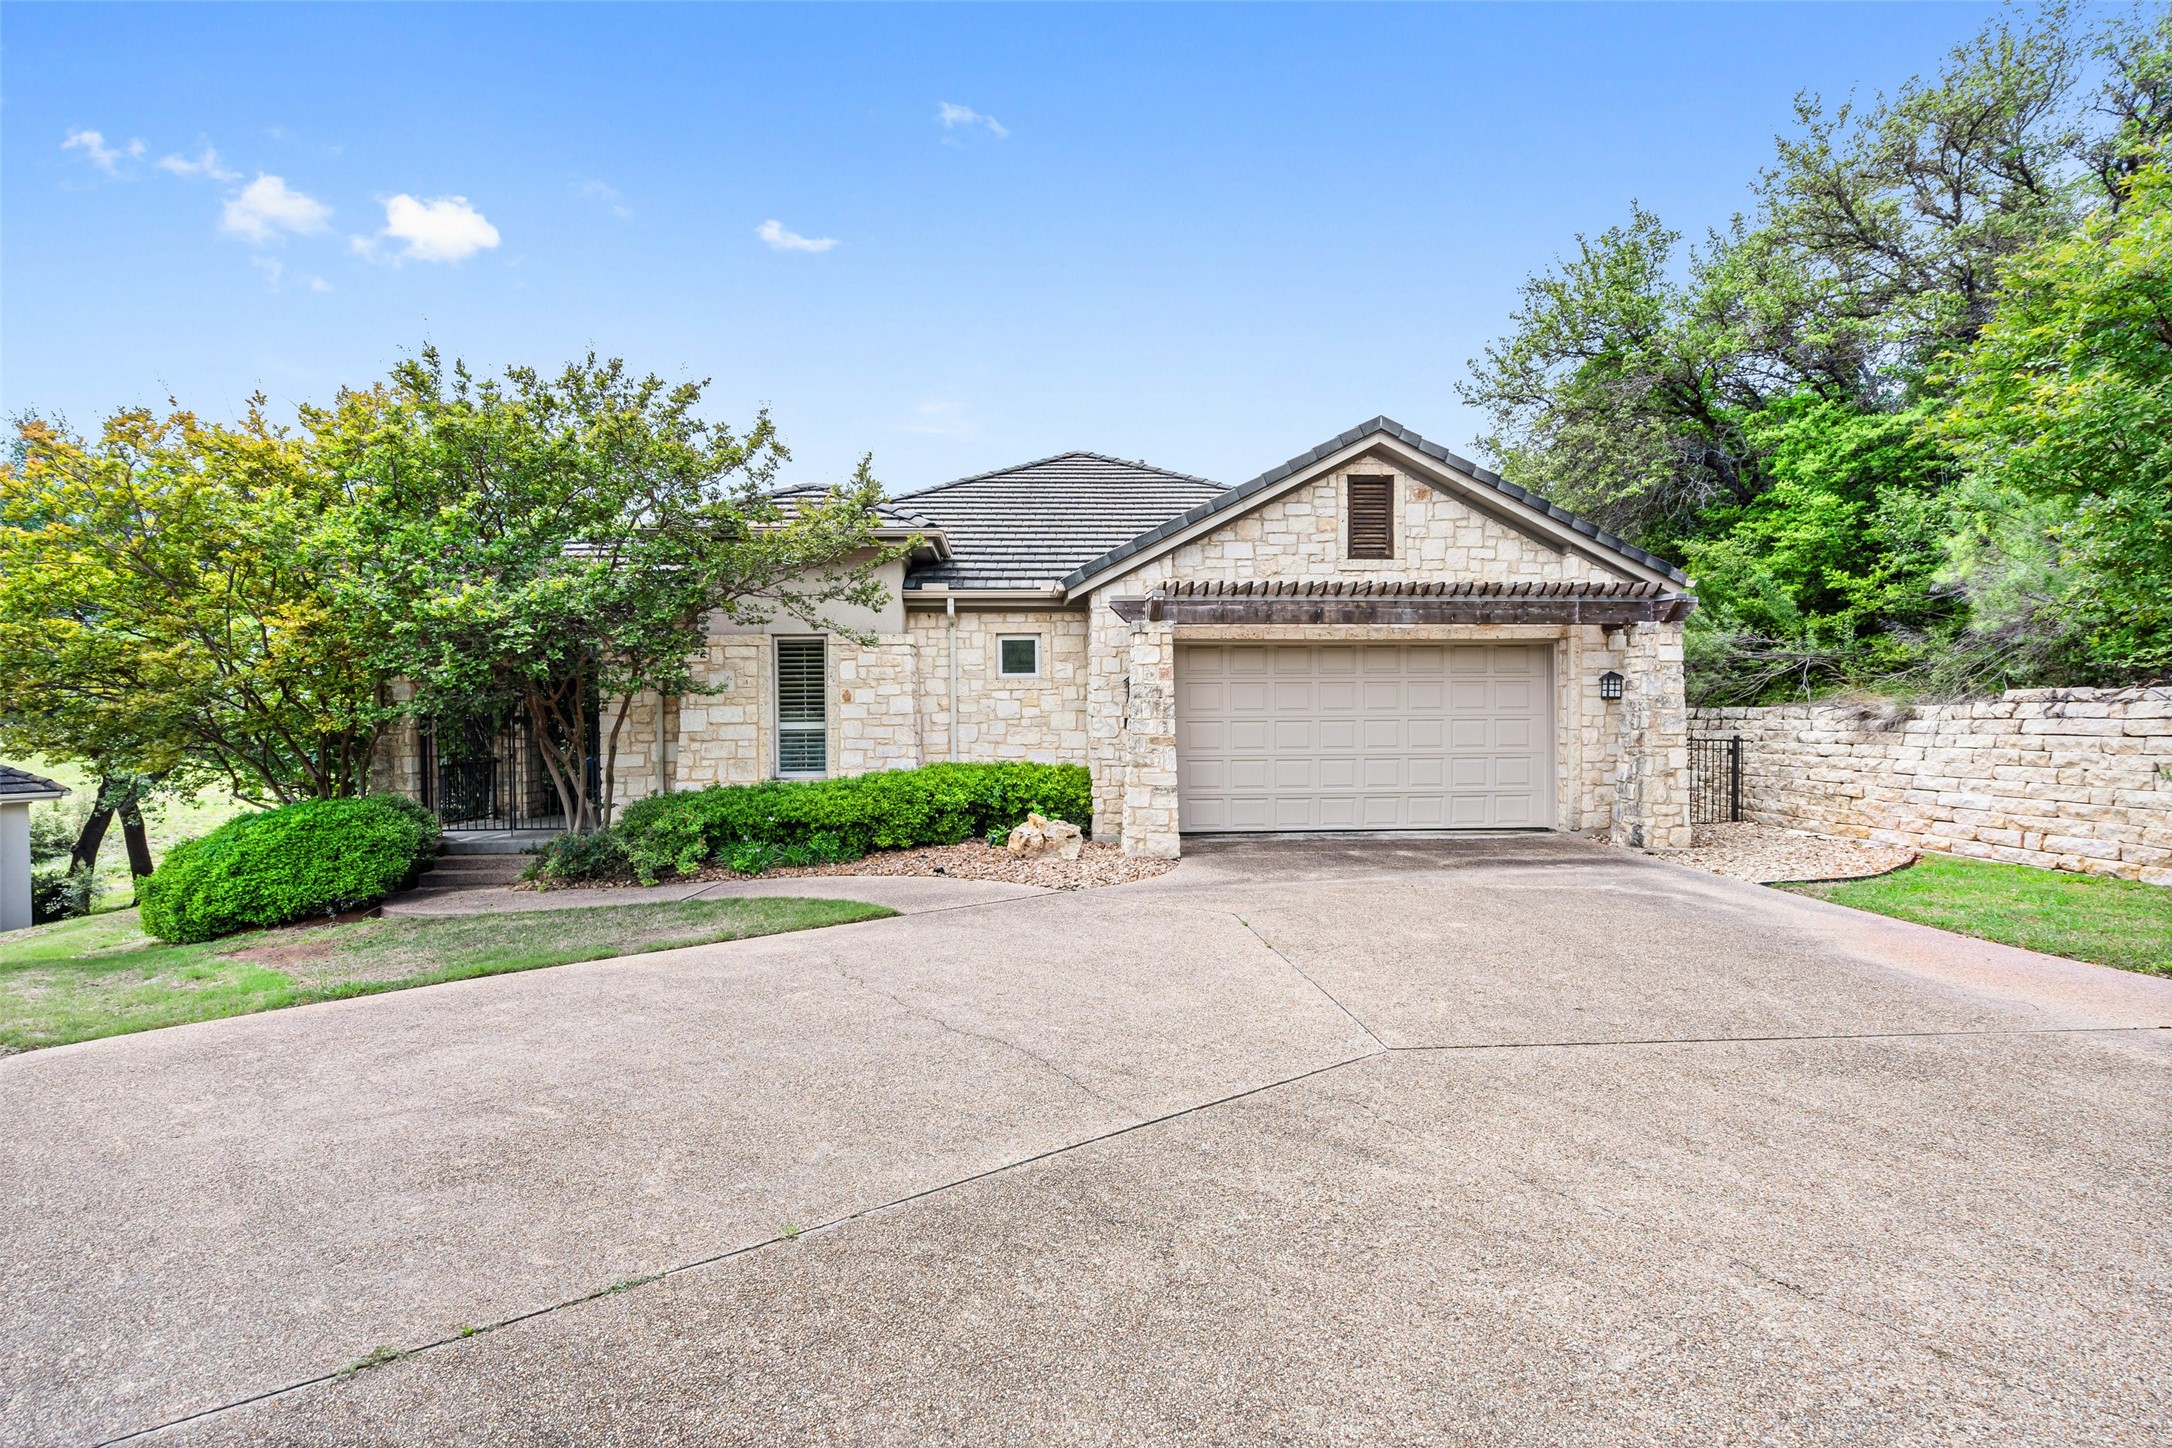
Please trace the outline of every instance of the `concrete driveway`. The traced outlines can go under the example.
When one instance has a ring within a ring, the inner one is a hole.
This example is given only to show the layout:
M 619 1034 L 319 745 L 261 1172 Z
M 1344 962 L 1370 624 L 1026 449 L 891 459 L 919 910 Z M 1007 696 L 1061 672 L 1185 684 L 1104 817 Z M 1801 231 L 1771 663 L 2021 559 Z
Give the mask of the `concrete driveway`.
M 0 1438 L 227 1443 L 2145 1443 L 2172 1421 L 2172 984 L 1963 940 L 1556 837 L 1202 847 L 1162 879 L 1095 892 L 930 898 L 895 920 L 469 982 L 95 1042 L 0 1061 Z

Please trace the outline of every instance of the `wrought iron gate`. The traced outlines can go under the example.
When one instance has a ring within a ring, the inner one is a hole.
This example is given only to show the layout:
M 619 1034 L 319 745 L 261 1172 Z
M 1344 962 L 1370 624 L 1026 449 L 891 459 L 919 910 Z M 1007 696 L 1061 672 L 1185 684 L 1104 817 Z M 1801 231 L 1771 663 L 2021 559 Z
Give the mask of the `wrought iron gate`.
M 1740 821 L 1742 789 L 1742 738 L 1737 735 L 1726 738 L 1694 738 L 1690 740 L 1691 824 L 1708 824 Z
M 496 720 L 430 721 L 421 732 L 421 799 L 448 831 L 564 830 L 569 823 L 531 724 L 521 716 Z M 586 713 L 588 792 L 595 799 L 601 788 L 597 713 L 592 709 Z

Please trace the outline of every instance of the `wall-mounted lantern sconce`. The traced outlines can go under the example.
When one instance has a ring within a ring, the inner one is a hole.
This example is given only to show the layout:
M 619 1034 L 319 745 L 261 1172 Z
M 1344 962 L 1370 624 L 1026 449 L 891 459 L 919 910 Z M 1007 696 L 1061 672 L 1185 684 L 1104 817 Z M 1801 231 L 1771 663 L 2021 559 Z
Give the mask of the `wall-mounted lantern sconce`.
M 1599 678 L 1599 690 L 1602 700 L 1613 701 L 1621 699 L 1623 695 L 1624 676 L 1618 672 L 1608 671 Z

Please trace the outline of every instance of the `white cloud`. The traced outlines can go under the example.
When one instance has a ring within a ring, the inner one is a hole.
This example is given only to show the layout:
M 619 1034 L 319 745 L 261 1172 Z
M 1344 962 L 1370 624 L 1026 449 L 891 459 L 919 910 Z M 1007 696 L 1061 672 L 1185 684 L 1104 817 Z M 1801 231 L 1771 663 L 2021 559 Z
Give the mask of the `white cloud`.
M 380 235 L 405 244 L 399 259 L 434 262 L 455 262 L 500 244 L 500 232 L 463 196 L 449 196 L 423 200 L 404 193 L 384 201 L 387 223 Z M 374 243 L 355 237 L 354 248 L 365 255 L 374 255 Z
M 589 180 L 580 184 L 577 189 L 580 195 L 606 207 L 612 214 L 621 218 L 630 218 L 634 213 L 615 188 L 600 180 Z
M 333 290 L 332 285 L 322 276 L 313 275 L 309 280 L 309 289 L 316 293 L 326 293 Z
M 198 158 L 191 160 L 177 154 L 165 156 L 156 163 L 161 169 L 185 179 L 200 177 L 216 181 L 232 181 L 240 179 L 239 173 L 224 169 L 215 150 L 207 145 Z
M 921 402 L 914 407 L 912 419 L 904 424 L 902 430 L 916 434 L 940 436 L 966 435 L 976 431 L 976 427 L 959 403 L 952 400 L 936 399 Z
M 943 101 L 939 106 L 937 121 L 948 131 L 954 131 L 962 126 L 967 128 L 984 127 L 997 139 L 1006 138 L 1010 132 L 992 116 L 979 113 L 969 107 Z
M 278 290 L 283 274 L 283 263 L 273 257 L 257 255 L 251 257 L 249 262 L 265 276 L 267 289 L 274 291 Z
M 140 140 L 132 140 L 124 147 L 108 147 L 102 132 L 86 129 L 72 129 L 62 143 L 62 150 L 79 149 L 94 166 L 109 175 L 119 175 L 119 163 L 126 159 L 138 159 L 145 153 L 145 144 Z
M 788 230 L 777 220 L 770 218 L 757 227 L 757 235 L 774 250 L 783 251 L 825 252 L 838 244 L 835 238 L 809 238 Z
M 325 230 L 331 208 L 306 195 L 288 187 L 281 177 L 262 173 L 224 204 L 220 225 L 222 230 L 260 245 L 279 239 L 279 233 L 308 234 Z

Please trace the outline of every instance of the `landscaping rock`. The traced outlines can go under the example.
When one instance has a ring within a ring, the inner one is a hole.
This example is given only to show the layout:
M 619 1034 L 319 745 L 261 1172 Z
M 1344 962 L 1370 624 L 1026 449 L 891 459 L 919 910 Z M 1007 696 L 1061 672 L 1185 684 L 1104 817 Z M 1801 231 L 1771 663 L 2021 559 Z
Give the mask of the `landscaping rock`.
M 1077 826 L 1064 821 L 1049 819 L 1037 813 L 1030 813 L 1025 821 L 1010 832 L 1005 848 L 1013 855 L 1022 859 L 1056 858 L 1068 861 L 1079 859 L 1084 844 L 1083 831 Z
M 1692 848 L 1659 856 L 1669 862 L 1757 883 L 1867 878 L 1912 864 L 1918 853 L 1912 848 L 1819 836 L 1746 822 L 1694 826 Z

